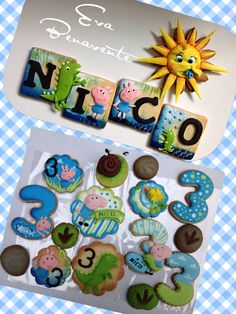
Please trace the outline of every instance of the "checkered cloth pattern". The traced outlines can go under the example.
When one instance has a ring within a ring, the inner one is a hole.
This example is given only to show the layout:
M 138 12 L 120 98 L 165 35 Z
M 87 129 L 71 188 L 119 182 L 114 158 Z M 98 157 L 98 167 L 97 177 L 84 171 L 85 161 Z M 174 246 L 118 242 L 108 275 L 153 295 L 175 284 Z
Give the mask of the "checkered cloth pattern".
M 231 314 L 236 313 L 236 219 L 235 211 L 236 205 L 236 101 L 235 103 L 222 141 L 219 146 L 211 155 L 196 163 L 212 168 L 222 169 L 226 175 L 221 201 L 219 205 L 212 236 L 209 247 L 203 274 L 198 292 L 194 314 Z M 25 152 L 31 130 L 34 126 L 85 138 L 89 137 L 94 140 L 99 140 L 94 137 L 83 134 L 77 131 L 73 131 L 44 122 L 27 117 L 16 111 L 7 99 L 3 91 L 3 70 L 7 60 L 24 2 L 23 0 L 0 0 L 0 7 L 0 242 L 2 241 L 8 215 L 14 191 L 18 182 Z M 111 312 L 48 297 L 5 287 L 0 287 L 0 313 L 15 313 L 19 314 L 34 313 L 64 313 L 107 314 Z M 220 24 L 236 34 L 236 0 L 173 0 L 157 1 L 143 0 L 143 2 L 152 4 L 161 7 Z

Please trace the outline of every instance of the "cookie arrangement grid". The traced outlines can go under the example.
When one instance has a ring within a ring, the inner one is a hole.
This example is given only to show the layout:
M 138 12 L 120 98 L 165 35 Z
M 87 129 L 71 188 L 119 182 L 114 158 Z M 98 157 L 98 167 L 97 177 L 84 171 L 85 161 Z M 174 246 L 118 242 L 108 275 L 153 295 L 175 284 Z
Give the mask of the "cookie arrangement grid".
M 234 296 L 235 291 L 234 264 L 233 228 L 235 224 L 232 210 L 235 206 L 234 196 L 236 191 L 234 185 L 236 171 L 234 169 L 235 164 L 234 159 L 236 148 L 234 138 L 236 134 L 234 130 L 236 114 L 235 109 L 231 116 L 223 142 L 209 157 L 198 163 L 211 168 L 217 167 L 225 171 L 226 176 L 222 199 L 218 213 L 205 268 L 198 294 L 195 313 L 233 313 L 236 306 Z M 0 131 L 1 153 L 0 162 L 1 176 L 0 180 L 1 198 L 1 221 L 0 230 L 2 239 L 11 200 L 18 179 L 30 130 L 32 126 L 44 127 L 61 132 L 86 138 L 87 136 L 75 131 L 71 131 L 28 118 L 17 112 L 9 103 L 1 89 L 0 118 Z M 4 313 L 19 312 L 29 312 L 46 313 L 54 312 L 61 313 L 77 311 L 79 313 L 111 313 L 107 311 L 102 311 L 64 301 L 58 300 L 10 289 L 6 287 L 1 287 L 0 294 L 0 311 Z M 155 1 L 159 6 L 203 18 L 223 25 L 235 32 L 236 28 L 235 7 L 234 1 L 207 2 L 171 1 L 167 4 Z M 1 7 L 0 21 L 2 26 L 0 38 L 1 42 L 1 81 L 3 76 L 3 70 L 13 37 L 23 2 L 24 1 L 4 1 Z M 100 140 L 90 137 L 95 140 Z

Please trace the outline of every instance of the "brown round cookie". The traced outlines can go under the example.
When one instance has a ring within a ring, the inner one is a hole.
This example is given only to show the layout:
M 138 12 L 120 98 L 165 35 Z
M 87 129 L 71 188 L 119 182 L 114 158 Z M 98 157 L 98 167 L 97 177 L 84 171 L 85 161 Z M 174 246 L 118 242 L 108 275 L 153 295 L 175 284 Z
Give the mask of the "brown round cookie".
M 30 258 L 29 257 L 28 251 L 23 247 L 19 245 L 13 245 L 4 249 L 1 255 L 1 262 L 2 266 L 7 273 L 13 276 L 20 276 L 24 274 L 26 272 L 29 265 Z
M 159 164 L 157 160 L 153 157 L 149 155 L 145 155 L 140 157 L 135 161 L 133 169 L 136 176 L 141 179 L 143 180 L 147 180 L 151 179 L 156 175 L 159 168 Z
M 202 232 L 197 226 L 190 224 L 186 224 L 182 226 L 176 231 L 174 238 L 174 242 L 177 248 L 181 251 L 185 253 L 192 253 L 198 250 L 202 244 L 203 238 Z

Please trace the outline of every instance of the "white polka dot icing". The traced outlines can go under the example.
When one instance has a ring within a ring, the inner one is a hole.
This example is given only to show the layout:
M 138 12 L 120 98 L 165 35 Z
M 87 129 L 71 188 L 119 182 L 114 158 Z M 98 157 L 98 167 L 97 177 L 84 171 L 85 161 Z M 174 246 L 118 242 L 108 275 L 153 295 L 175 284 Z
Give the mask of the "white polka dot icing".
M 212 180 L 204 173 L 200 171 L 192 170 L 188 170 L 190 171 L 186 171 L 180 176 L 179 181 L 180 184 L 186 186 L 196 186 L 196 192 L 190 192 L 187 196 L 187 200 L 190 206 L 186 206 L 186 205 L 179 201 L 175 201 L 171 203 L 170 208 L 170 212 L 179 220 L 184 222 L 195 223 L 199 222 L 205 219 L 208 213 L 208 206 L 206 201 L 210 196 L 213 193 L 214 187 Z

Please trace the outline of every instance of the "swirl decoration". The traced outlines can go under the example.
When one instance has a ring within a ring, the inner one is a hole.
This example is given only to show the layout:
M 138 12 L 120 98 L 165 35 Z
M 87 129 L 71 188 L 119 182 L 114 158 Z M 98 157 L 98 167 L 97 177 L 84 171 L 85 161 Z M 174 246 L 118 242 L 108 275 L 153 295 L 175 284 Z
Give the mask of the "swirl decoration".
M 107 177 L 112 177 L 116 176 L 119 172 L 121 168 L 121 162 L 117 156 L 113 154 L 109 154 L 101 157 L 98 163 L 97 167 L 97 171 L 98 173 Z

